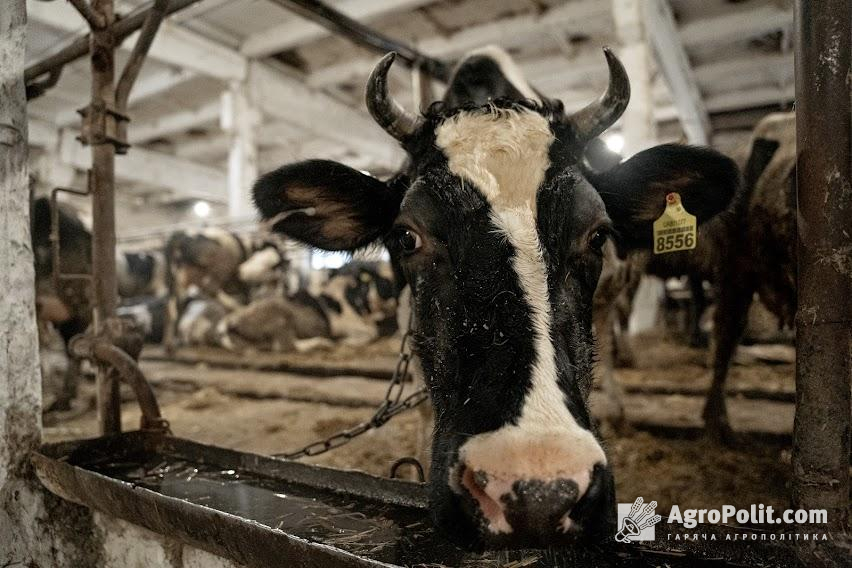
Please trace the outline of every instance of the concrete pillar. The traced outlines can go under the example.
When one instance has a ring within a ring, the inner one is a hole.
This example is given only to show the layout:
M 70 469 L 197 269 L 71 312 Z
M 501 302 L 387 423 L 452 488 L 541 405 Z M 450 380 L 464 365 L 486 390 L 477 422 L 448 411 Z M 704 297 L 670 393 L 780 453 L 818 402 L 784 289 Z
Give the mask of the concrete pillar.
M 411 73 L 413 101 L 413 108 L 419 112 L 425 112 L 435 99 L 432 80 L 430 76 L 423 72 L 419 66 L 412 68 Z
M 612 0 L 612 8 L 617 36 L 620 44 L 619 56 L 629 76 L 631 85 L 631 95 L 630 102 L 621 120 L 621 133 L 624 139 L 623 156 L 628 157 L 657 143 L 657 129 L 653 111 L 652 81 L 651 70 L 652 53 L 647 39 L 642 0 Z M 654 327 L 657 323 L 660 299 L 664 292 L 662 282 L 658 279 L 650 277 L 643 277 L 635 297 L 629 327 L 630 333 L 637 333 Z
M 230 137 L 230 145 L 228 157 L 228 213 L 231 218 L 241 218 L 255 215 L 250 196 L 251 187 L 258 175 L 258 157 L 257 130 L 260 120 L 259 113 L 255 105 L 249 89 L 249 82 L 231 83 L 230 88 L 222 96 L 221 127 Z
M 38 446 L 40 440 L 41 390 L 36 328 L 34 314 L 34 267 L 29 230 L 29 196 L 27 158 L 27 136 L 23 74 L 25 35 L 25 0 L 11 0 L 0 13 L 0 69 L 0 190 L 0 290 L 0 349 L 0 508 L 0 540 L 10 551 L 0 550 L 0 565 L 8 564 L 17 556 L 23 560 L 30 558 L 29 544 L 15 523 L 28 524 L 32 520 L 11 495 L 24 490 L 27 501 L 35 500 L 28 487 L 28 453 Z
M 622 118 L 622 134 L 625 140 L 623 154 L 628 157 L 655 144 L 657 136 L 653 110 L 651 63 L 652 54 L 646 36 L 641 0 L 612 0 L 613 17 L 615 22 L 616 32 L 620 44 L 619 56 L 629 74 L 631 86 L 631 97 L 630 102 Z
M 26 27 L 25 0 L 5 0 L 0 11 L 0 103 L 0 291 L 0 391 L 0 566 L 97 566 L 96 552 L 84 546 L 92 534 L 92 518 L 85 509 L 65 503 L 44 491 L 33 475 L 28 455 L 41 443 L 41 383 L 34 299 L 34 265 L 29 226 L 29 189 L 28 185 L 26 105 L 23 78 Z M 63 519 L 61 524 L 51 525 L 51 519 Z

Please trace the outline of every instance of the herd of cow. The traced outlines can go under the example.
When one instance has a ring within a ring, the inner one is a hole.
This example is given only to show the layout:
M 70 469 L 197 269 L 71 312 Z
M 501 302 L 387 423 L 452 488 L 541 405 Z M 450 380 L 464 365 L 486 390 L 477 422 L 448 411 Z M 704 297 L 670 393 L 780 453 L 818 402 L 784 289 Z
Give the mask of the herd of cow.
M 149 343 L 163 343 L 170 352 L 178 346 L 215 346 L 238 352 L 254 350 L 302 351 L 339 341 L 352 345 L 363 345 L 379 337 L 393 334 L 396 329 L 396 293 L 389 267 L 376 262 L 354 261 L 328 272 L 310 286 L 294 286 L 281 239 L 248 237 L 217 228 L 207 228 L 192 232 L 175 232 L 161 250 L 141 252 L 116 252 L 118 294 L 122 301 L 116 315 L 130 320 Z M 71 338 L 87 329 L 91 322 L 90 286 L 82 279 L 55 280 L 50 237 L 50 200 L 41 197 L 33 202 L 32 233 L 36 263 L 37 313 L 43 329 L 51 323 L 67 347 Z M 91 234 L 72 209 L 60 204 L 58 213 L 60 248 L 60 272 L 83 274 L 92 272 Z M 70 363 L 62 393 L 54 407 L 66 408 L 75 395 L 79 369 Z
M 605 51 L 611 79 L 605 95 L 582 110 L 567 115 L 560 100 L 549 99 L 526 83 L 509 55 L 493 47 L 470 53 L 458 64 L 443 99 L 421 115 L 410 114 L 388 94 L 387 76 L 395 57 L 391 54 L 379 61 L 367 84 L 367 106 L 372 116 L 405 150 L 409 159 L 395 176 L 383 181 L 336 162 L 313 160 L 284 166 L 261 177 L 253 188 L 256 207 L 272 232 L 326 251 L 354 251 L 379 243 L 391 254 L 389 266 L 355 263 L 331 273 L 319 291 L 268 286 L 287 264 L 274 237 L 255 242 L 218 230 L 174 234 L 162 253 L 120 257 L 121 286 L 134 294 L 155 294 L 156 302 L 122 309 L 170 345 L 206 343 L 229 348 L 303 349 L 334 338 L 358 345 L 395 331 L 397 305 L 409 308 L 417 372 L 430 390 L 434 415 L 430 482 L 432 510 L 438 525 L 464 542 L 485 545 L 549 544 L 609 533 L 614 513 L 613 474 L 588 408 L 596 350 L 599 356 L 598 380 L 621 418 L 619 391 L 612 372 L 615 348 L 640 274 L 689 277 L 699 315 L 704 303 L 702 281 L 711 282 L 715 294 L 713 383 L 703 412 L 708 433 L 723 440 L 730 436 L 724 397 L 725 378 L 755 293 L 783 324 L 791 325 L 795 307 L 795 136 L 793 115 L 772 115 L 756 128 L 748 152 L 736 161 L 710 149 L 671 144 L 650 148 L 625 161 L 601 159 L 599 136 L 617 121 L 629 103 L 628 75 L 615 55 Z M 54 321 L 66 339 L 87 326 L 80 289 L 49 290 L 50 267 L 42 201 L 36 201 L 33 230 L 42 317 Z M 673 191 L 699 223 L 697 249 L 662 255 L 651 254 L 652 227 Z M 73 216 L 60 217 L 63 263 L 88 252 L 88 235 Z M 397 301 L 404 289 L 411 302 Z

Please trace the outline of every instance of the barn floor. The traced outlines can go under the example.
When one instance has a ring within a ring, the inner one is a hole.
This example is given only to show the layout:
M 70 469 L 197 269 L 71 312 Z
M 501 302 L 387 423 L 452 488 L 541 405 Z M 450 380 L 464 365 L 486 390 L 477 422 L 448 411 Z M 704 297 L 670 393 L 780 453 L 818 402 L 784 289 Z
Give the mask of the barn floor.
M 673 504 L 693 508 L 760 503 L 785 508 L 789 492 L 789 439 L 793 417 L 792 399 L 794 370 L 787 349 L 747 349 L 732 370 L 729 386 L 729 409 L 735 430 L 746 433 L 736 446 L 727 448 L 702 439 L 688 439 L 699 428 L 702 392 L 709 382 L 709 371 L 704 365 L 707 351 L 687 348 L 654 333 L 636 337 L 637 368 L 617 370 L 617 377 L 628 392 L 626 403 L 628 421 L 634 426 L 627 432 L 605 434 L 615 472 L 619 501 L 628 502 L 639 496 L 657 500 L 664 511 Z M 163 412 L 176 436 L 265 455 L 293 449 L 369 418 L 385 393 L 385 381 L 335 372 L 356 370 L 360 364 L 367 374 L 379 376 L 392 370 L 397 344 L 389 340 L 356 353 L 351 349 L 281 360 L 269 355 L 248 357 L 255 369 L 224 368 L 217 364 L 162 361 L 156 349 L 149 350 L 153 358 L 143 360 L 143 368 L 154 386 Z M 420 415 L 415 411 L 403 414 L 383 428 L 364 435 L 341 448 L 309 460 L 327 466 L 361 469 L 377 475 L 387 475 L 390 465 L 399 457 L 416 455 Z M 74 411 L 45 415 L 45 442 L 96 436 L 93 385 L 86 383 Z M 325 367 L 338 376 L 320 377 L 257 369 L 307 367 Z M 125 429 L 138 427 L 139 412 L 129 396 L 122 414 Z M 219 353 L 179 353 L 184 360 L 203 358 L 223 364 L 235 358 Z M 758 362 L 768 356 L 775 364 Z

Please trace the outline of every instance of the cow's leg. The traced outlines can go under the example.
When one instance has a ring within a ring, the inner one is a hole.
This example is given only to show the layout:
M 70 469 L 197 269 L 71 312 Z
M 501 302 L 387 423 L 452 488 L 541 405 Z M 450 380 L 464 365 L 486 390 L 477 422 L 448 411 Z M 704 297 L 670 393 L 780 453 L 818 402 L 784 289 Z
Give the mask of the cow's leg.
M 71 404 L 76 397 L 78 392 L 78 386 L 81 370 L 80 361 L 68 355 L 67 365 L 62 378 L 62 384 L 61 389 L 56 398 L 45 410 L 48 412 L 59 411 L 66 411 L 71 409 Z
M 703 286 L 703 278 L 699 275 L 691 273 L 688 277 L 691 299 L 689 314 L 690 340 L 690 346 L 695 347 L 706 347 L 708 339 L 701 329 L 701 319 L 707 305 L 706 297 Z
M 713 336 L 715 346 L 713 358 L 713 377 L 704 408 L 703 415 L 707 435 L 713 439 L 728 443 L 734 442 L 733 432 L 729 424 L 724 391 L 730 364 L 745 327 L 749 307 L 752 301 L 754 290 L 752 286 L 738 280 L 736 276 L 724 279 L 717 288 L 717 304 L 715 314 Z
M 72 356 L 68 348 L 69 343 L 73 337 L 84 332 L 87 326 L 85 321 L 76 317 L 61 323 L 57 326 L 57 330 L 62 337 L 67 359 L 67 366 L 63 378 L 62 388 L 56 399 L 47 410 L 50 411 L 59 411 L 70 410 L 73 401 L 77 395 L 81 372 L 81 365 L 79 360 Z
M 173 355 L 176 349 L 177 331 L 179 317 L 178 308 L 179 299 L 175 293 L 169 295 L 165 313 L 163 344 L 167 354 Z
M 614 333 L 615 349 L 615 364 L 621 368 L 631 368 L 635 366 L 635 356 L 629 334 L 629 322 L 633 306 L 633 303 L 640 279 L 636 278 L 618 297 L 615 304 L 615 322 L 617 328 Z
M 625 415 L 623 403 L 624 399 L 622 388 L 616 380 L 614 374 L 615 359 L 614 344 L 614 305 L 597 305 L 593 311 L 594 327 L 598 357 L 595 373 L 601 390 L 601 403 L 597 406 L 600 410 L 599 419 L 620 430 L 626 426 Z
M 243 307 L 239 300 L 233 296 L 225 292 L 220 288 L 215 294 L 215 298 L 225 307 L 230 310 L 236 310 Z
M 296 352 L 303 353 L 309 352 L 314 350 L 323 349 L 329 350 L 334 348 L 337 344 L 329 338 L 323 337 L 312 337 L 314 338 L 297 339 L 293 341 Z

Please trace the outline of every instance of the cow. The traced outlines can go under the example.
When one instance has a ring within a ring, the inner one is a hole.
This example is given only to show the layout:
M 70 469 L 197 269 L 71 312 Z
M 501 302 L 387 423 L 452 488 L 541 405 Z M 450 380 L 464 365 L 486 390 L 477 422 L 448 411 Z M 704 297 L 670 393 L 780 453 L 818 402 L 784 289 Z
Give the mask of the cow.
M 124 299 L 148 297 L 163 297 L 167 295 L 166 278 L 166 264 L 164 254 L 160 251 L 150 251 L 126 252 L 118 251 L 116 255 L 116 276 L 119 296 Z
M 634 254 L 623 263 L 619 274 L 630 280 L 643 273 L 663 278 L 688 276 L 693 298 L 690 317 L 691 343 L 701 343 L 699 320 L 706 304 L 702 281 L 711 282 L 716 300 L 712 336 L 712 379 L 702 414 L 707 438 L 729 444 L 736 444 L 736 436 L 729 422 L 724 390 L 732 359 L 744 331 L 755 293 L 778 320 L 779 328 L 792 327 L 796 308 L 795 117 L 793 113 L 776 113 L 768 116 L 757 125 L 751 139 L 747 156 L 742 157 L 743 183 L 727 209 L 699 228 L 695 250 L 653 256 L 645 251 Z M 612 372 L 611 351 L 602 350 L 600 371 L 608 417 L 617 425 L 623 420 L 623 397 Z M 600 304 L 609 304 L 621 291 L 616 284 L 600 297 Z M 600 326 L 602 337 L 611 336 L 608 320 Z
M 169 299 L 166 317 L 165 344 L 167 349 L 174 349 L 178 321 L 182 318 L 179 308 L 188 304 L 190 289 L 196 288 L 203 297 L 216 300 L 229 310 L 237 309 L 248 302 L 252 286 L 268 280 L 269 275 L 286 264 L 283 255 L 277 247 L 277 242 L 246 237 L 215 227 L 210 227 L 192 232 L 179 231 L 171 235 L 165 247 L 166 277 Z
M 735 201 L 731 212 L 709 227 L 711 248 L 704 262 L 712 266 L 716 300 L 713 335 L 713 378 L 704 411 L 705 422 L 715 425 L 724 440 L 735 441 L 728 419 L 724 393 L 724 388 L 731 362 L 746 325 L 749 308 L 756 294 L 771 313 L 776 316 L 780 327 L 793 327 L 797 303 L 796 278 L 796 201 L 795 171 L 796 159 L 795 114 L 780 113 L 768 116 L 757 125 L 753 134 L 750 152 L 743 168 L 745 191 Z
M 56 280 L 50 236 L 52 206 L 49 198 L 43 197 L 32 201 L 31 220 L 31 235 L 35 264 L 36 310 L 40 325 L 52 324 L 60 335 L 67 351 L 71 338 L 85 331 L 92 322 L 91 285 L 86 280 L 77 278 Z M 92 274 L 91 234 L 72 208 L 63 204 L 57 204 L 58 233 L 60 242 L 60 269 L 63 274 Z M 76 395 L 80 370 L 78 362 L 69 355 L 69 363 L 63 378 L 62 391 L 48 410 L 67 410 Z
M 116 309 L 116 316 L 126 318 L 134 323 L 146 342 L 153 343 L 159 343 L 163 341 L 167 304 L 168 300 L 166 296 L 143 296 L 124 303 Z
M 217 325 L 229 312 L 229 308 L 214 298 L 208 298 L 199 294 L 193 289 L 185 300 L 180 311 L 181 316 L 176 326 L 176 334 L 181 344 L 189 346 L 196 345 L 216 345 L 217 331 Z
M 651 247 L 652 222 L 663 213 L 667 193 L 678 191 L 686 208 L 702 222 L 725 208 L 739 185 L 739 170 L 729 158 L 709 149 L 669 144 L 651 148 L 604 172 L 593 172 L 583 164 L 583 149 L 618 119 L 629 100 L 629 79 L 614 53 L 605 51 L 611 78 L 605 95 L 574 114 L 565 114 L 562 103 L 542 96 L 522 80 L 518 67 L 505 52 L 491 48 L 468 55 L 456 66 L 444 99 L 419 116 L 408 112 L 388 94 L 387 77 L 395 55 L 383 56 L 368 79 L 366 103 L 372 117 L 407 153 L 407 166 L 385 181 L 333 161 L 311 160 L 283 166 L 260 177 L 252 190 L 255 205 L 274 230 L 321 250 L 353 251 L 381 242 L 388 250 L 397 277 L 411 288 L 413 348 L 428 386 L 436 418 L 431 452 L 430 507 L 436 525 L 457 541 L 474 546 L 552 545 L 611 534 L 614 512 L 613 473 L 588 411 L 593 359 L 592 300 L 601 269 L 603 248 L 611 238 L 622 251 Z
M 59 334 L 67 351 L 71 338 L 86 331 L 92 321 L 92 286 L 83 278 L 55 280 L 51 240 L 51 202 L 48 197 L 33 200 L 31 218 L 31 235 L 35 261 L 37 317 L 41 325 L 52 324 Z M 92 273 L 92 235 L 72 207 L 59 203 L 57 213 L 60 248 L 60 267 L 63 274 L 87 275 Z M 163 293 L 163 256 L 156 252 L 146 253 L 116 252 L 118 294 L 123 298 L 155 293 Z M 69 355 L 69 364 L 63 379 L 62 391 L 48 410 L 67 410 L 76 395 L 80 371 L 78 361 Z M 147 299 L 145 307 L 134 310 L 145 331 L 154 336 L 161 334 L 157 303 L 163 300 Z M 122 315 L 122 307 L 117 310 Z
M 318 346 L 327 346 L 337 342 L 352 346 L 362 346 L 378 338 L 393 335 L 396 331 L 397 294 L 392 275 L 380 264 L 354 261 L 332 271 L 317 295 L 303 289 L 294 294 L 262 298 L 225 316 L 217 325 L 216 343 L 230 350 L 241 351 L 249 349 L 279 351 L 305 351 Z

